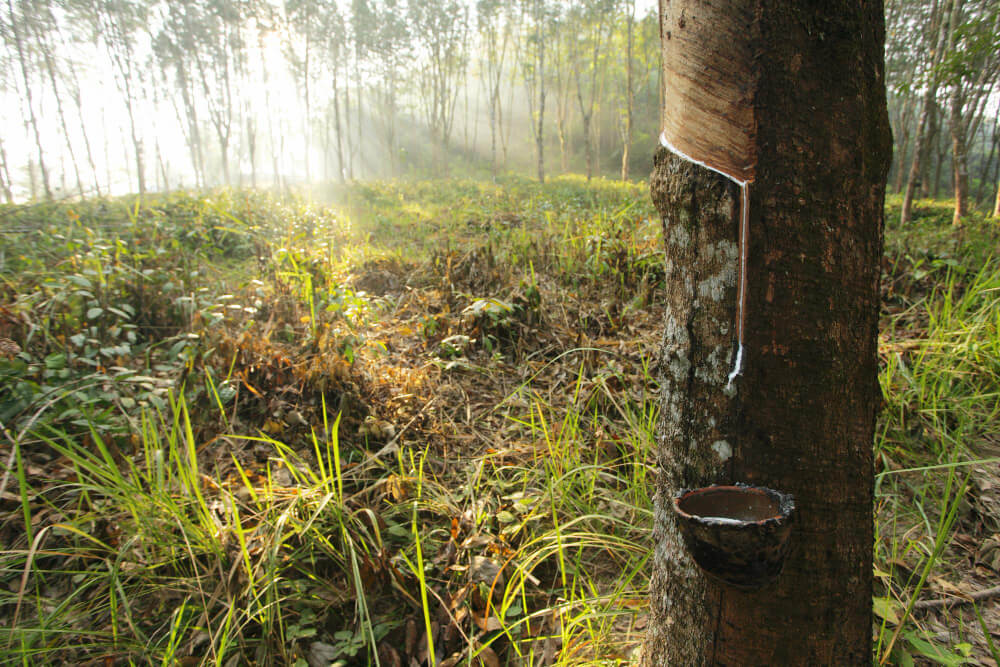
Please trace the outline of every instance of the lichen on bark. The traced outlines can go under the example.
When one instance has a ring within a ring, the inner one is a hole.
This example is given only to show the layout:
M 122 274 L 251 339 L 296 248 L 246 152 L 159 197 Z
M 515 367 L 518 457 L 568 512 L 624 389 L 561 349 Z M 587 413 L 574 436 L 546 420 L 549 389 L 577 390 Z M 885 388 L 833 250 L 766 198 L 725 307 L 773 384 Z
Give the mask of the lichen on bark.
M 724 392 L 735 349 L 732 323 L 736 315 L 737 239 L 738 232 L 739 188 L 724 177 L 682 160 L 660 148 L 655 157 L 651 185 L 652 198 L 662 216 L 667 260 L 665 322 L 660 362 L 661 414 L 658 435 L 658 470 L 654 522 L 654 573 L 651 629 L 644 655 L 645 665 L 697 665 L 705 661 L 704 649 L 712 634 L 716 620 L 705 598 L 719 595 L 719 589 L 701 573 L 685 551 L 670 512 L 672 498 L 682 487 L 730 482 L 727 464 L 732 453 L 733 398 Z

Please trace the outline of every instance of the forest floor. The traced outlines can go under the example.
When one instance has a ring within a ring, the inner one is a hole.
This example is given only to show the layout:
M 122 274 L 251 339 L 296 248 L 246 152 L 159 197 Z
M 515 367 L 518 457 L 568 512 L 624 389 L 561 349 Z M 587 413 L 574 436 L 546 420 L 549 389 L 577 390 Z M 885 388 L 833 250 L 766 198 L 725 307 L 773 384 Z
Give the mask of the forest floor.
M 354 184 L 300 198 L 231 191 L 0 208 L 0 466 L 0 663 L 144 664 L 473 665 L 625 664 L 645 631 L 654 466 L 650 455 L 658 405 L 655 364 L 662 319 L 663 260 L 660 227 L 644 185 L 562 177 L 544 185 L 509 176 L 497 184 L 459 180 Z M 876 657 L 890 663 L 992 664 L 1000 658 L 1000 596 L 974 598 L 997 585 L 1000 563 L 1000 225 L 973 216 L 961 230 L 951 227 L 947 203 L 919 202 L 913 226 L 887 229 L 881 353 L 884 406 L 877 436 Z

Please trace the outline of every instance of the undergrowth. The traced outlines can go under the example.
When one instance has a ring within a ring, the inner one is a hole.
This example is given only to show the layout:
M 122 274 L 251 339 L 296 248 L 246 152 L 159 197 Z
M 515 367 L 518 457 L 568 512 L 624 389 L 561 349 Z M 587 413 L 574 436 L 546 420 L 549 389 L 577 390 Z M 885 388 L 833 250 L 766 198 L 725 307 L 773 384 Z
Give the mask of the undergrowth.
M 644 186 L 564 176 L 544 185 L 510 176 L 495 184 L 475 181 L 382 182 L 336 186 L 313 199 L 231 191 L 0 208 L 0 406 L 5 470 L 0 485 L 0 652 L 4 664 L 89 663 L 383 665 L 626 664 L 644 632 L 658 397 L 652 370 L 662 321 L 663 258 L 658 224 Z M 1000 441 L 1000 269 L 995 222 L 973 217 L 959 230 L 934 203 L 921 202 L 912 227 L 887 229 L 880 377 L 885 400 L 877 438 L 876 661 L 957 664 L 995 659 L 996 602 L 968 601 L 1000 572 Z

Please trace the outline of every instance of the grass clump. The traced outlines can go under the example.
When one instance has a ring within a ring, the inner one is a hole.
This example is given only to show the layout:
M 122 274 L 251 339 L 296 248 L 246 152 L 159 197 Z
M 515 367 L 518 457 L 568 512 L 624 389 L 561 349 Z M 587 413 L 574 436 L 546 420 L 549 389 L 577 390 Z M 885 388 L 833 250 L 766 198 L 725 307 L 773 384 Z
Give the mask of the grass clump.
M 876 649 L 880 663 L 902 664 L 917 659 L 942 664 L 963 664 L 998 658 L 991 635 L 1000 622 L 1000 613 L 992 600 L 967 604 L 976 594 L 993 586 L 1000 561 L 991 556 L 1000 526 L 1000 498 L 997 494 L 1000 465 L 1000 316 L 1000 265 L 995 222 L 972 215 L 962 228 L 953 227 L 947 203 L 919 202 L 913 223 L 903 230 L 893 223 L 895 202 L 890 201 L 881 345 L 883 408 L 876 445 L 877 477 L 877 513 L 876 572 L 879 589 L 874 607 L 881 623 Z

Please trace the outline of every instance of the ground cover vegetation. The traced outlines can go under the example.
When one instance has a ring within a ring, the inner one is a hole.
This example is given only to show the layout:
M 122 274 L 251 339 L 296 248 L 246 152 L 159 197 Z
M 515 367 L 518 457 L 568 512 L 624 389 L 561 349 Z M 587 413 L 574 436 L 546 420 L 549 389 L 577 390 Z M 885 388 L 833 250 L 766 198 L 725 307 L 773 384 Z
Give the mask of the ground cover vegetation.
M 650 568 L 651 440 L 657 418 L 656 360 L 662 319 L 663 243 L 645 185 L 563 176 L 543 185 L 511 175 L 498 181 L 396 181 L 334 186 L 295 197 L 231 190 L 16 206 L 0 210 L 0 416 L 5 466 L 0 486 L 0 650 L 3 663 L 326 664 L 624 664 L 643 635 Z M 881 345 L 883 405 L 877 452 L 876 660 L 885 663 L 987 664 L 998 659 L 996 580 L 1000 567 L 1000 265 L 996 222 L 971 213 L 961 228 L 951 225 L 952 203 L 917 199 L 911 223 L 887 228 Z M 888 220 L 898 220 L 899 198 L 890 200 Z

